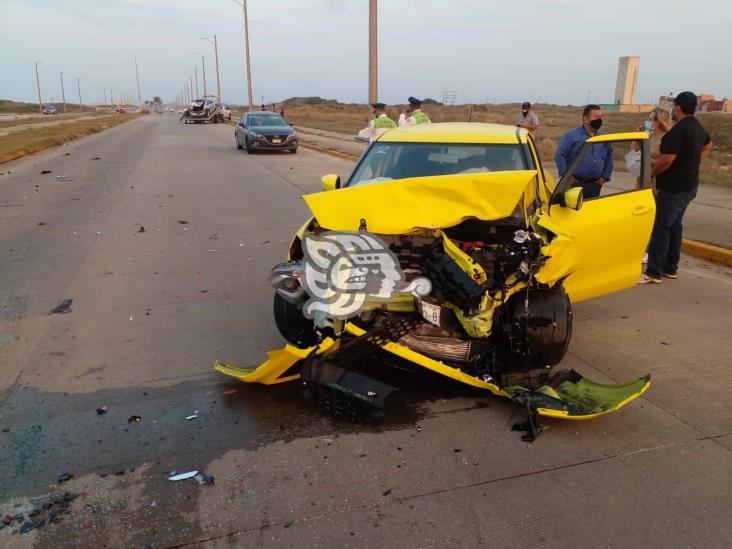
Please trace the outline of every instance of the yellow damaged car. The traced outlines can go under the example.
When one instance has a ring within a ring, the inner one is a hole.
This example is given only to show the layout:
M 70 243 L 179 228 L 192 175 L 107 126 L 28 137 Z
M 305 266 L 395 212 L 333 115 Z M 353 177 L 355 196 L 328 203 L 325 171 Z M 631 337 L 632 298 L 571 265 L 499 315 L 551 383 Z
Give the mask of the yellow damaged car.
M 289 344 L 269 353 L 266 362 L 251 370 L 217 362 L 215 369 L 242 381 L 269 384 L 299 380 L 305 395 L 330 414 L 355 419 L 382 415 L 385 398 L 395 389 L 375 376 L 383 363 L 422 368 L 520 403 L 528 411 L 528 421 L 519 427 L 530 441 L 541 431 L 537 416 L 586 420 L 618 409 L 644 392 L 651 382 L 648 375 L 620 385 L 604 385 L 589 381 L 573 370 L 555 370 L 566 352 L 572 333 L 572 303 L 632 287 L 637 281 L 654 218 L 655 204 L 650 185 L 650 158 L 646 133 L 605 134 L 589 138 L 564 176 L 557 183 L 543 168 L 534 143 L 526 130 L 504 125 L 469 123 L 444 123 L 392 129 L 383 134 L 364 152 L 347 182 L 332 174 L 322 177 L 323 192 L 304 196 L 313 215 L 296 234 L 285 261 L 271 271 L 276 325 Z M 594 154 L 594 146 L 640 144 L 640 176 L 637 188 L 585 200 L 572 174 L 584 154 Z

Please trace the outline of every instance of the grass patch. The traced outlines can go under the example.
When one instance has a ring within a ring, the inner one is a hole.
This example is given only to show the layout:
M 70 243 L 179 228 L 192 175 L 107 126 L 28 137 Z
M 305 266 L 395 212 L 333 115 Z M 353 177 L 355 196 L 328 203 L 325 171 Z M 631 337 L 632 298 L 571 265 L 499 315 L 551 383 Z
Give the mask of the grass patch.
M 17 126 L 32 125 L 52 122 L 73 121 L 83 116 L 89 116 L 91 113 L 86 112 L 82 113 L 79 112 L 75 113 L 71 113 L 55 115 L 41 116 L 30 118 L 22 118 L 11 120 L 0 120 L 0 130 Z M 102 116 L 102 113 L 97 113 L 101 116 Z
M 69 141 L 108 129 L 137 118 L 145 114 L 128 114 L 124 115 L 110 115 L 88 120 L 84 120 L 48 127 L 30 128 L 11 133 L 0 138 L 0 163 L 2 163 L 56 146 L 62 145 Z

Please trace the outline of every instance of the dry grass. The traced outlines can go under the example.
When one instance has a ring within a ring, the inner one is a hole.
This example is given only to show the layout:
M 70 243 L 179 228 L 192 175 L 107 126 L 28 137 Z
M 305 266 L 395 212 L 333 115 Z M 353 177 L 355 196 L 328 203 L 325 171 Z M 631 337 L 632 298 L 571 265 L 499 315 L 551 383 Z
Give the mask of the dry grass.
M 128 114 L 124 115 L 112 115 L 48 127 L 30 128 L 11 133 L 0 138 L 0 163 L 5 162 L 52 147 L 60 145 L 72 140 L 105 130 L 137 118 L 144 114 Z
M 82 117 L 94 116 L 94 113 L 86 112 L 77 112 L 75 113 L 71 113 L 55 115 L 41 116 L 30 118 L 21 118 L 10 120 L 0 120 L 0 131 L 4 129 L 20 126 L 42 124 L 46 124 L 50 122 L 71 122 Z M 110 113 L 98 113 L 97 116 L 102 116 Z
M 345 133 L 353 135 L 367 124 L 371 110 L 368 105 L 323 103 L 318 105 L 286 102 L 284 106 L 286 120 L 297 125 Z M 701 183 L 732 186 L 732 116 L 719 113 L 702 113 L 697 116 L 709 132 L 715 144 L 713 152 L 703 164 L 701 171 Z M 537 138 L 540 153 L 543 160 L 552 161 L 560 137 L 567 131 L 581 123 L 581 108 L 539 104 L 534 106 L 533 111 L 540 117 L 541 125 Z M 511 124 L 520 112 L 520 104 L 492 105 L 470 105 L 448 106 L 429 104 L 422 108 L 434 122 L 465 121 Z M 645 121 L 647 113 L 628 113 L 606 112 L 604 127 L 608 132 L 633 131 Z M 400 107 L 390 107 L 388 111 L 389 116 L 397 120 Z M 623 169 L 622 151 L 617 150 L 618 169 Z

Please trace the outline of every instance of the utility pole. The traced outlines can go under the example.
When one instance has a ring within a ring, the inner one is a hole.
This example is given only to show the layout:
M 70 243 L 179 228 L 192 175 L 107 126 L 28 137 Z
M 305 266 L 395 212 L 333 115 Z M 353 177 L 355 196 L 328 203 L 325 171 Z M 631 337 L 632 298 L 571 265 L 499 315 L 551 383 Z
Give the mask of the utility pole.
M 43 113 L 42 101 L 41 94 L 39 77 L 38 68 L 38 64 L 42 62 L 43 61 L 38 61 L 36 62 L 35 63 L 35 70 L 37 82 L 38 97 L 39 109 L 39 113 Z
M 378 101 L 378 59 L 377 36 L 377 0 L 370 0 L 369 3 L 369 96 L 369 103 L 374 103 Z
M 253 111 L 253 102 L 252 83 L 251 74 L 250 51 L 250 47 L 248 29 L 248 17 L 247 0 L 243 0 L 244 24 L 245 42 L 246 58 L 247 80 L 247 88 L 248 94 L 249 110 Z
M 107 87 L 103 88 L 104 100 L 103 106 L 104 104 L 106 107 L 107 101 L 106 103 L 107 99 L 106 92 L 106 88 Z
M 193 87 L 193 77 L 190 73 L 189 76 L 189 81 L 190 85 L 191 95 L 193 95 L 194 88 Z M 198 97 L 196 92 L 196 94 L 196 100 Z
M 197 68 L 195 65 L 194 67 L 195 85 L 196 95 L 199 97 L 198 79 L 197 72 Z
M 139 73 L 138 70 L 137 58 L 136 56 L 134 57 L 135 63 L 136 81 L 137 85 L 138 103 L 138 110 L 142 111 L 142 99 L 140 87 Z
M 198 55 L 201 57 L 202 67 L 203 92 L 204 98 L 207 94 L 206 74 L 205 67 L 205 60 L 204 55 L 197 52 L 192 52 L 196 55 Z
M 222 102 L 220 83 L 219 61 L 218 52 L 217 41 L 217 37 L 214 33 L 214 42 L 215 54 L 216 68 L 217 82 L 217 86 L 218 102 Z
M 67 110 L 66 107 L 65 93 L 64 89 L 63 76 L 64 72 L 60 72 L 60 80 L 62 95 L 63 108 L 63 112 L 66 113 Z
M 79 105 L 80 111 L 83 110 L 82 101 L 81 91 L 80 86 L 80 82 L 81 78 L 77 78 L 77 83 L 79 98 Z

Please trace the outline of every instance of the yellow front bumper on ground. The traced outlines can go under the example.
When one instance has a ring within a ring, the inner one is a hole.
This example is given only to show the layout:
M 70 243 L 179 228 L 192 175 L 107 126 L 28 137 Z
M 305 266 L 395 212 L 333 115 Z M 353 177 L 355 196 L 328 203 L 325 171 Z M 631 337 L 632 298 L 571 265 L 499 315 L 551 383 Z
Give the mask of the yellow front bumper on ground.
M 242 368 L 217 361 L 214 366 L 215 370 L 246 383 L 258 383 L 268 385 L 282 383 L 299 379 L 300 373 L 293 373 L 293 368 L 312 353 L 321 354 L 337 349 L 341 341 L 328 338 L 317 347 L 303 349 L 287 344 L 285 348 L 269 351 L 267 360 L 256 368 Z M 602 407 L 572 412 L 571 409 L 579 410 L 583 407 L 578 405 L 577 394 L 565 401 L 568 405 L 563 409 L 537 407 L 536 411 L 540 416 L 573 420 L 588 420 L 618 410 L 644 393 L 650 385 L 650 375 L 627 383 L 616 385 L 601 385 L 582 378 L 581 382 L 584 390 L 583 399 L 602 400 Z M 478 388 L 487 390 L 498 396 L 510 398 L 508 393 L 496 385 L 468 374 L 459 369 L 428 357 L 395 342 L 388 342 L 381 346 L 387 352 L 454 380 Z M 346 324 L 346 330 L 350 335 L 359 336 L 365 334 L 364 330 L 352 324 Z M 292 370 L 287 376 L 288 370 Z

